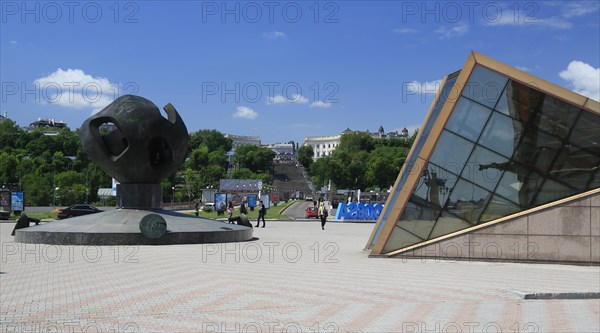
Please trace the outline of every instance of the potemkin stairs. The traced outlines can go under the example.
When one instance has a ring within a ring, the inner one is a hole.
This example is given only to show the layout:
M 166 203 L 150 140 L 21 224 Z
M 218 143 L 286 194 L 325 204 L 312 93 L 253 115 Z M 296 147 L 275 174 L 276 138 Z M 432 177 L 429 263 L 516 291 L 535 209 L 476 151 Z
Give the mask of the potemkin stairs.
M 444 78 L 411 150 L 366 246 L 372 256 L 397 256 L 540 262 L 558 262 L 600 265 L 600 103 L 472 51 L 463 68 Z

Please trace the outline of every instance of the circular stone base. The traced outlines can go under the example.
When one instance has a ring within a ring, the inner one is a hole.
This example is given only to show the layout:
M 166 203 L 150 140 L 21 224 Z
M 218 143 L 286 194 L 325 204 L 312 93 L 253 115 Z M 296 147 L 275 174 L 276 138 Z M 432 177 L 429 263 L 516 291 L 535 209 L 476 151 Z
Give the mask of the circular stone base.
M 57 221 L 53 221 L 45 224 L 16 230 L 15 241 L 25 243 L 34 243 L 64 245 L 158 245 L 214 243 L 247 241 L 253 239 L 253 229 L 248 227 L 216 221 L 159 209 L 147 210 L 125 209 L 118 209 L 109 211 Z M 140 220 L 145 216 L 152 213 L 161 215 L 167 222 L 167 232 L 161 238 L 153 239 L 145 237 L 141 232 L 139 226 Z

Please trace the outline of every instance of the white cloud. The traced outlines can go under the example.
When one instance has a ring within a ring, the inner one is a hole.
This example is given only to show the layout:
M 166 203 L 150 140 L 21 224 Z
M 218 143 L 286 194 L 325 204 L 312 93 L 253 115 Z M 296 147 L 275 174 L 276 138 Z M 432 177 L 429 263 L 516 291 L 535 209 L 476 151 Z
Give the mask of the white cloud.
M 263 33 L 263 37 L 265 38 L 272 39 L 281 38 L 285 38 L 287 35 L 285 33 L 278 31 L 270 31 L 272 32 L 267 32 Z
M 578 17 L 582 16 L 598 11 L 600 8 L 600 3 L 593 1 L 562 1 L 557 4 L 562 5 L 562 16 L 566 18 Z
M 521 10 L 515 11 L 507 9 L 505 14 L 492 21 L 487 19 L 486 25 L 495 26 L 516 26 L 532 28 L 545 28 L 563 30 L 568 30 L 573 28 L 574 24 L 571 19 L 576 18 L 597 12 L 600 8 L 600 3 L 596 1 L 548 1 L 543 4 L 553 7 L 559 7 L 560 14 L 547 17 L 539 17 L 540 10 L 531 11 L 532 7 L 527 10 Z
M 441 84 L 442 80 L 439 80 L 419 82 L 417 81 L 412 81 L 408 83 L 404 83 L 404 90 L 412 94 L 421 93 L 431 94 L 435 94 L 438 90 Z
M 546 28 L 564 30 L 572 29 L 573 24 L 563 17 L 555 16 L 544 18 L 540 18 L 532 16 L 523 10 L 512 15 L 504 15 L 492 21 L 486 21 L 486 25 L 493 26 L 516 26 L 532 28 Z
M 563 79 L 569 82 L 574 91 L 580 94 L 600 102 L 600 68 L 596 68 L 586 63 L 579 61 L 573 61 L 568 65 L 567 69 L 560 72 L 559 76 Z
M 282 95 L 278 95 L 269 97 L 267 101 L 267 104 L 305 104 L 309 101 L 308 100 L 307 98 L 299 94 L 293 94 L 291 98 L 288 98 Z
M 402 34 L 417 33 L 418 31 L 418 30 L 410 28 L 397 28 L 392 30 L 395 33 Z
M 316 101 L 312 103 L 311 103 L 309 107 L 312 108 L 330 108 L 332 104 L 327 102 L 322 101 L 318 100 L 320 101 Z
M 453 26 L 449 28 L 445 26 L 443 26 L 435 30 L 435 34 L 436 33 L 440 34 L 440 39 L 446 39 L 455 37 L 459 37 L 464 35 L 469 31 L 469 27 L 468 25 L 463 23 L 459 23 L 459 24 Z
M 119 89 L 118 85 L 110 82 L 107 78 L 101 77 L 94 77 L 86 73 L 80 69 L 70 69 L 64 70 L 59 67 L 56 71 L 47 76 L 36 79 L 34 83 L 44 96 L 44 102 L 52 103 L 69 108 L 80 109 L 91 108 L 93 113 L 97 112 L 112 102 L 117 96 Z
M 257 118 L 259 114 L 252 109 L 244 106 L 240 106 L 235 108 L 238 110 L 232 114 L 233 118 L 241 118 L 248 119 L 252 120 Z
M 11 40 L 10 43 L 12 45 L 16 45 L 18 42 L 14 40 Z
M 529 72 L 531 69 L 527 67 L 523 66 L 516 66 L 514 67 L 520 70 L 525 72 Z

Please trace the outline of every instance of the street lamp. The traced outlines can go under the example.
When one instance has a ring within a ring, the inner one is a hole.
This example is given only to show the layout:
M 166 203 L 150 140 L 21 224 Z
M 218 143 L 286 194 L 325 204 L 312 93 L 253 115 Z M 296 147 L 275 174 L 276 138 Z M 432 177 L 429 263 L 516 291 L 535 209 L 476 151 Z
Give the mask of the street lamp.
M 174 205 L 174 192 L 175 188 L 176 187 L 172 186 L 172 208 Z
M 55 209 L 56 207 L 56 193 L 59 189 L 59 187 L 55 187 L 53 193 L 53 205 Z

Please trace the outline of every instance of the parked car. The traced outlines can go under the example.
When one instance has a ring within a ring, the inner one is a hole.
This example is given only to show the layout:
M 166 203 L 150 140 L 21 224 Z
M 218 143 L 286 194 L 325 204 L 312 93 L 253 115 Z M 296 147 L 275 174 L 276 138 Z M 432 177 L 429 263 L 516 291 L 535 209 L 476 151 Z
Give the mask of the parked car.
M 57 215 L 57 219 L 62 219 L 66 218 L 79 216 L 91 214 L 102 212 L 103 211 L 91 205 L 85 204 L 78 204 L 80 205 L 75 205 L 65 208 L 59 210 Z
M 317 207 L 313 207 L 311 206 L 306 209 L 305 217 L 308 218 L 314 217 L 318 218 L 318 209 Z
M 203 205 L 201 209 L 204 212 L 210 212 L 215 211 L 215 203 L 207 203 Z
M 306 195 L 305 198 L 306 201 L 313 201 L 314 199 L 315 198 L 311 195 Z

